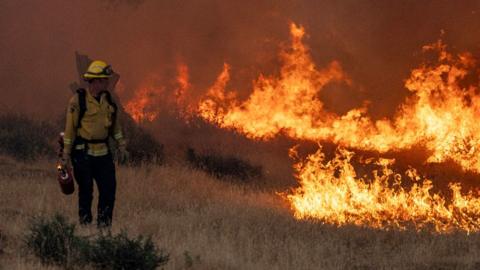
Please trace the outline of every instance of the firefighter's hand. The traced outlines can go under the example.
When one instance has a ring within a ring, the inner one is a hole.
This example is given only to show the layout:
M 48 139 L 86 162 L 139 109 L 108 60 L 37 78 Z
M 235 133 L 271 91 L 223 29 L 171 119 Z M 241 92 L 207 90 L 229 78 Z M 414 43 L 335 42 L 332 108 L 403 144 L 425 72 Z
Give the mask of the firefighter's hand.
M 67 168 L 71 168 L 71 163 L 70 154 L 66 153 L 63 153 L 63 154 L 60 160 L 60 164 L 64 167 Z
M 128 162 L 129 156 L 129 152 L 127 151 L 125 146 L 120 146 L 118 149 L 118 161 L 120 164 L 124 164 Z

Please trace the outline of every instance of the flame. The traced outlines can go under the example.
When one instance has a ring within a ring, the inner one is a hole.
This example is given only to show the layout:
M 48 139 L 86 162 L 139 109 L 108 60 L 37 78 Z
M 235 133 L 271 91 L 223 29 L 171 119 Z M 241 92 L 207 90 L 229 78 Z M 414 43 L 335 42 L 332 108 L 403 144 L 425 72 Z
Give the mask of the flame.
M 128 114 L 138 123 L 148 121 L 150 122 L 156 119 L 159 114 L 159 105 L 161 101 L 160 96 L 163 88 L 151 87 L 143 87 L 135 91 L 134 98 L 127 102 L 125 109 Z
M 179 63 L 177 67 L 177 74 L 176 81 L 178 85 L 174 92 L 175 100 L 175 102 L 178 108 L 184 108 L 189 105 L 187 105 L 188 90 L 192 87 L 191 86 L 189 78 L 189 73 L 188 66 L 183 63 Z
M 322 71 L 316 69 L 306 47 L 302 43 L 304 32 L 304 28 L 291 24 L 292 44 L 291 48 L 282 52 L 281 57 L 283 64 L 280 78 L 261 76 L 254 82 L 254 90 L 248 100 L 240 104 L 235 99 L 235 95 L 233 91 L 226 93 L 225 88 L 229 79 L 229 67 L 226 63 L 222 72 L 215 83 L 208 91 L 206 96 L 199 104 L 199 116 L 222 127 L 236 130 L 251 138 L 260 139 L 269 139 L 280 133 L 284 132 L 290 136 L 296 138 L 310 137 L 309 132 L 315 130 L 320 131 L 326 122 L 331 122 L 333 115 L 323 112 L 323 102 L 315 98 L 321 88 L 333 81 L 348 81 L 339 63 L 335 61 Z
M 199 115 L 210 122 L 214 122 L 221 118 L 223 114 L 224 115 L 227 105 L 234 100 L 235 96 L 235 92 L 225 93 L 225 89 L 226 85 L 230 78 L 230 72 L 229 74 L 230 66 L 225 63 L 222 71 L 217 78 L 214 84 L 207 90 L 206 98 L 199 103 L 198 107 L 198 111 Z M 223 104 L 225 106 L 220 106 Z
M 432 193 L 433 184 L 431 180 L 421 177 L 416 170 L 410 169 L 404 173 L 406 180 L 391 168 L 394 163 L 393 159 L 380 159 L 370 162 L 375 164 L 380 168 L 373 171 L 373 178 L 358 177 L 352 164 L 353 152 L 338 148 L 335 158 L 327 162 L 321 148 L 316 152 L 294 166 L 301 186 L 285 197 L 291 204 L 298 219 L 310 218 L 319 219 L 327 223 L 338 225 L 351 224 L 376 228 L 389 228 L 402 229 L 413 228 L 417 230 L 432 228 L 438 232 L 451 232 L 457 230 L 471 232 L 480 231 L 480 198 L 474 196 L 472 192 L 462 195 L 460 184 L 454 183 L 449 185 L 452 197 L 449 202 L 438 193 Z M 401 184 L 407 181 L 414 184 L 408 189 L 403 188 Z
M 404 177 L 391 169 L 394 160 L 379 159 L 374 163 L 381 168 L 370 178 L 357 176 L 351 161 L 353 153 L 344 149 L 370 150 L 382 153 L 409 149 L 415 146 L 423 146 L 430 154 L 426 161 L 430 163 L 451 160 L 460 165 L 464 170 L 480 173 L 480 126 L 475 122 L 480 116 L 480 99 L 478 85 L 469 84 L 467 78 L 472 74 L 478 77 L 475 60 L 470 53 L 451 54 L 442 40 L 422 48 L 427 53 L 433 53 L 436 57 L 434 61 L 427 62 L 412 71 L 404 86 L 412 93 L 398 108 L 394 118 L 374 121 L 369 117 L 366 105 L 353 109 L 341 116 L 325 110 L 322 102 L 317 98 L 326 85 L 333 83 L 353 84 L 337 61 L 333 61 L 323 69 L 318 69 L 310 56 L 308 47 L 303 44 L 304 28 L 293 23 L 290 25 L 291 45 L 280 52 L 282 66 L 278 76 L 261 75 L 254 82 L 251 95 L 243 102 L 236 100 L 235 91 L 226 91 L 230 75 L 230 67 L 225 63 L 223 70 L 198 106 L 198 113 L 202 118 L 223 128 L 234 130 L 252 139 L 268 140 L 280 134 L 296 139 L 318 142 L 324 141 L 336 143 L 340 148 L 333 161 L 325 162 L 325 157 L 320 150 L 295 166 L 301 186 L 292 193 L 284 195 L 291 204 L 296 218 L 315 218 L 335 225 L 352 224 L 380 228 L 391 228 L 404 229 L 410 226 L 420 229 L 433 227 L 437 232 L 448 232 L 459 229 L 469 232 L 480 230 L 480 198 L 471 192 L 461 194 L 461 184 L 450 183 L 451 200 L 432 191 L 433 181 L 423 178 L 413 169 L 404 172 Z M 402 188 L 407 180 L 413 183 L 411 189 Z M 290 156 L 297 155 L 293 149 Z
M 134 91 L 134 97 L 128 101 L 125 107 L 126 112 L 138 123 L 145 122 L 153 122 L 162 112 L 162 108 L 176 110 L 183 118 L 187 119 L 191 114 L 192 109 L 188 103 L 188 96 L 191 85 L 189 81 L 189 71 L 187 66 L 180 62 L 177 67 L 176 87 L 173 91 L 173 95 L 169 95 L 165 87 L 160 87 L 155 84 L 156 76 L 154 76 L 145 82 L 143 86 Z
M 324 69 L 317 69 L 311 58 L 308 48 L 302 42 L 305 32 L 304 28 L 292 23 L 290 29 L 292 40 L 291 46 L 280 53 L 280 58 L 283 64 L 279 76 L 261 76 L 255 81 L 252 93 L 246 101 L 240 103 L 236 100 L 234 92 L 226 92 L 225 88 L 229 79 L 229 68 L 227 64 L 218 79 L 198 106 L 198 112 L 201 117 L 223 128 L 236 130 L 250 138 L 267 140 L 280 134 L 297 139 L 316 141 L 329 141 L 345 147 L 382 152 L 405 150 L 417 145 L 423 145 L 432 153 L 427 162 L 440 162 L 450 159 L 458 163 L 466 170 L 480 172 L 479 148 L 480 140 L 479 126 L 474 124 L 479 117 L 480 107 L 478 89 L 472 86 L 468 88 L 462 87 L 462 81 L 476 63 L 470 54 L 451 55 L 441 41 L 424 47 L 424 51 L 432 51 L 438 54 L 438 61 L 429 65 L 425 64 L 413 70 L 405 85 L 412 94 L 399 108 L 393 120 L 385 119 L 374 121 L 368 116 L 366 106 L 353 109 L 341 116 L 324 110 L 323 104 L 317 97 L 321 90 L 329 83 L 352 83 L 337 61 L 333 61 Z

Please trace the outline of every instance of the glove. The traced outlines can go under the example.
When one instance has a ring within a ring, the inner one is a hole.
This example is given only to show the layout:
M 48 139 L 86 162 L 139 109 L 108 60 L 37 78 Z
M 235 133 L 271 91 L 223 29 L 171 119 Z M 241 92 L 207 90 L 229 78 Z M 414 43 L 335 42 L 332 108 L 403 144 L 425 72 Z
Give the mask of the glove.
M 127 151 L 125 146 L 120 146 L 118 149 L 118 162 L 121 164 L 126 164 L 129 158 L 129 152 Z
M 70 168 L 72 167 L 71 162 L 70 154 L 68 153 L 63 153 L 61 158 L 60 161 L 60 165 L 65 168 Z

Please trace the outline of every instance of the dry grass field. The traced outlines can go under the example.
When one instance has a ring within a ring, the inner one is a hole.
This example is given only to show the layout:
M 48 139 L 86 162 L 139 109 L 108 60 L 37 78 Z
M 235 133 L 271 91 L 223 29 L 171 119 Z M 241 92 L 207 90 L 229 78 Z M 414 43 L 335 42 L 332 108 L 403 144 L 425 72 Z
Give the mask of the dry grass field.
M 200 171 L 192 169 L 181 162 L 172 162 L 163 166 L 147 166 L 139 168 L 119 167 L 117 200 L 114 218 L 113 233 L 125 230 L 131 235 L 151 235 L 158 246 L 170 253 L 170 261 L 163 269 L 368 269 L 480 269 L 480 234 L 433 235 L 429 233 L 382 231 L 352 227 L 337 228 L 313 222 L 295 220 L 286 205 L 273 189 L 236 181 L 214 178 Z M 62 195 L 56 182 L 52 163 L 47 161 L 37 161 L 31 164 L 19 163 L 7 157 L 1 157 L 0 165 L 0 269 L 56 269 L 43 266 L 33 256 L 26 254 L 22 241 L 31 218 L 36 215 L 51 215 L 59 213 L 76 223 L 76 194 L 69 196 Z M 97 228 L 93 227 L 79 228 L 79 232 L 84 235 L 95 234 Z

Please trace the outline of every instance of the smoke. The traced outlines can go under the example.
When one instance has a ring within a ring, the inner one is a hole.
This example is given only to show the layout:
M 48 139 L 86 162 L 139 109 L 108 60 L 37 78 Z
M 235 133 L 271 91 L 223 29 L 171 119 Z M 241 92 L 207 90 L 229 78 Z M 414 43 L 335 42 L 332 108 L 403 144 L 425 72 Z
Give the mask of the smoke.
M 376 117 L 389 116 L 408 93 L 403 86 L 411 68 L 420 62 L 420 47 L 439 38 L 442 30 L 446 32 L 444 39 L 449 46 L 459 51 L 467 50 L 477 55 L 480 42 L 480 2 L 473 0 L 462 1 L 462 5 L 446 0 L 412 1 L 357 1 L 353 0 L 335 1 L 275 1 L 271 0 L 230 1 L 208 0 L 190 1 L 116 0 L 98 1 L 90 0 L 66 1 L 2 0 L 0 4 L 0 109 L 23 111 L 44 117 L 62 113 L 70 93 L 67 85 L 76 79 L 74 56 L 75 51 L 110 62 L 118 73 L 127 92 L 132 91 L 153 73 L 160 83 L 169 84 L 174 80 L 178 62 L 185 63 L 189 68 L 191 81 L 195 91 L 191 95 L 199 95 L 214 81 L 226 61 L 232 67 L 230 87 L 247 96 L 252 81 L 261 73 L 275 73 L 278 69 L 277 53 L 282 43 L 288 41 L 288 22 L 293 21 L 304 26 L 308 34 L 306 41 L 318 66 L 323 66 L 336 58 L 355 83 L 351 86 L 332 86 L 321 95 L 328 109 L 341 112 L 358 105 L 364 100 L 371 100 L 370 111 Z

